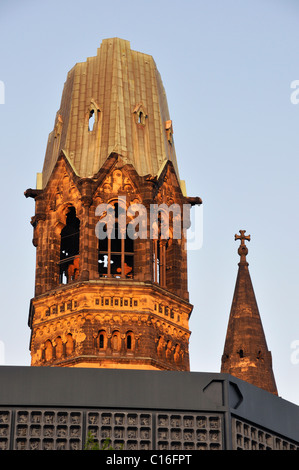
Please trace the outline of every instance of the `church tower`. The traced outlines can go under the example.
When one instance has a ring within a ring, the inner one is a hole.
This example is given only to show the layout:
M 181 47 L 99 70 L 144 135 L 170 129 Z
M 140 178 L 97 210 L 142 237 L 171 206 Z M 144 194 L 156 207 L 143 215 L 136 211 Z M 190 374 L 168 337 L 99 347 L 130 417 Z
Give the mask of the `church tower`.
M 274 376 L 272 368 L 272 360 L 271 353 L 268 349 L 258 307 L 253 288 L 246 258 L 248 251 L 245 241 L 250 241 L 250 235 L 245 235 L 246 230 L 240 230 L 240 235 L 235 235 L 235 240 L 241 241 L 238 251 L 240 258 L 239 266 L 234 294 L 231 309 L 222 359 L 221 372 L 228 373 L 267 391 L 277 395 L 277 390 Z
M 68 73 L 53 130 L 49 135 L 42 173 L 37 175 L 37 189 L 27 189 L 25 196 L 35 199 L 35 213 L 31 222 L 34 228 L 33 243 L 36 249 L 35 297 L 31 300 L 29 316 L 31 361 L 32 366 L 90 367 L 166 370 L 189 370 L 189 319 L 192 309 L 189 299 L 187 280 L 186 235 L 188 211 L 193 204 L 201 204 L 200 198 L 188 198 L 185 193 L 184 183 L 180 180 L 174 144 L 172 123 L 161 78 L 152 57 L 132 50 L 128 41 L 115 38 L 103 41 L 95 56 L 75 65 Z

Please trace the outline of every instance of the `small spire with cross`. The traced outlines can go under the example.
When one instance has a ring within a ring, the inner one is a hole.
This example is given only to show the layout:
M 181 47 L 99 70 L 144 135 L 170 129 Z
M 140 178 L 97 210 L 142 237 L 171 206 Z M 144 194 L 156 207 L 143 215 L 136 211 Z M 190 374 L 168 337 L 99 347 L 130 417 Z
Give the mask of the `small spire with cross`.
M 251 238 L 250 235 L 245 235 L 246 230 L 239 230 L 240 235 L 235 234 L 235 240 L 239 240 L 242 242 L 241 243 L 238 249 L 238 254 L 239 254 L 241 258 L 240 263 L 245 264 L 247 264 L 246 257 L 248 253 L 248 249 L 246 245 L 245 246 L 245 241 L 250 241 Z

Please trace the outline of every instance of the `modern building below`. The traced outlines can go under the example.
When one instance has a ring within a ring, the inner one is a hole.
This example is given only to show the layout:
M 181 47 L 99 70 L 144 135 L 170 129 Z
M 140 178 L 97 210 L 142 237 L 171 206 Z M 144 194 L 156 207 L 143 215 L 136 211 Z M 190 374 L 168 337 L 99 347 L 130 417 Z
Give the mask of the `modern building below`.
M 180 452 L 202 450 L 299 450 L 299 407 L 268 392 L 228 374 L 215 373 L 79 368 L 1 366 L 0 371 L 0 450 L 83 450 L 89 432 L 100 445 L 109 439 L 113 449 L 136 450 L 167 450 Z

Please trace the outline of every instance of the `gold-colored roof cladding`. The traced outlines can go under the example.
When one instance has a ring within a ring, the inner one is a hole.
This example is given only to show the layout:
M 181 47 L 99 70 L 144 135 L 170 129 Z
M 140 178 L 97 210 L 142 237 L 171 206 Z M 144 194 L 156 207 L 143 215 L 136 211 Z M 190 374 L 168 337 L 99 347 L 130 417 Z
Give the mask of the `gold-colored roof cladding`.
M 156 176 L 167 159 L 171 161 L 179 178 L 172 132 L 172 128 L 164 86 L 152 56 L 131 50 L 129 42 L 118 38 L 104 39 L 95 57 L 87 58 L 86 62 L 78 63 L 69 71 L 64 87 L 60 108 L 57 113 L 53 130 L 49 136 L 43 169 L 38 189 L 45 188 L 60 153 L 62 150 L 79 177 L 92 177 L 96 175 L 106 160 L 112 152 L 119 153 L 124 163 L 131 163 L 141 177 L 148 174 Z

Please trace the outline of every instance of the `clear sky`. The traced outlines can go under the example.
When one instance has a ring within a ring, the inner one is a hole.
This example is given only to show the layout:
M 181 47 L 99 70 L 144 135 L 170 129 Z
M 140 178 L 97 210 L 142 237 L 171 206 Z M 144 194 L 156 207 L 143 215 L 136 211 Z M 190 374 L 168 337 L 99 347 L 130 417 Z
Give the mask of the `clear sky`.
M 30 365 L 29 348 L 30 330 L 27 324 L 30 299 L 34 291 L 35 249 L 32 244 L 32 228 L 29 220 L 34 214 L 34 201 L 23 196 L 24 190 L 36 185 L 36 175 L 42 168 L 48 135 L 52 131 L 67 73 L 75 63 L 95 55 L 103 38 L 118 37 L 129 40 L 132 49 L 151 54 L 155 60 L 165 86 L 174 132 L 175 145 L 181 178 L 185 180 L 189 196 L 200 196 L 203 200 L 203 244 L 201 249 L 189 252 L 189 283 L 190 299 L 194 307 L 190 323 L 192 333 L 190 347 L 191 371 L 219 372 L 239 259 L 234 234 L 244 228 L 251 237 L 248 259 L 250 271 L 268 344 L 272 354 L 274 372 L 280 397 L 299 405 L 299 370 L 298 205 L 299 105 L 291 102 L 291 83 L 299 79 L 299 0 L 187 0 L 183 1 L 143 0 L 89 0 L 85 2 L 74 0 L 0 0 L 0 73 L 1 253 L 0 363 L 10 365 Z

